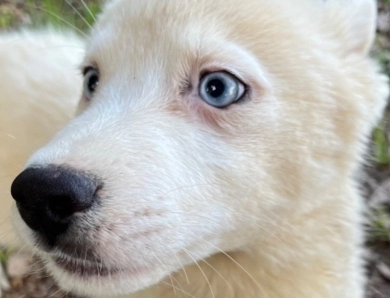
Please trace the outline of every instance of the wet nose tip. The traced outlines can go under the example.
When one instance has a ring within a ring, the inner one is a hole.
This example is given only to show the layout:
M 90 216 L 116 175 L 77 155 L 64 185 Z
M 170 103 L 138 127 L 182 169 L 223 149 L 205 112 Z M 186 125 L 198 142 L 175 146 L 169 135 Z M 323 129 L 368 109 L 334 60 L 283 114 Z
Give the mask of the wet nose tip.
M 28 168 L 18 175 L 13 182 L 11 188 L 11 195 L 15 200 L 21 216 L 27 225 L 32 229 L 39 232 L 47 237 L 55 237 L 64 232 L 75 213 L 84 212 L 91 208 L 96 198 L 97 190 L 101 187 L 96 179 L 91 177 L 83 172 L 70 168 L 58 166 L 48 166 L 44 167 L 32 167 Z

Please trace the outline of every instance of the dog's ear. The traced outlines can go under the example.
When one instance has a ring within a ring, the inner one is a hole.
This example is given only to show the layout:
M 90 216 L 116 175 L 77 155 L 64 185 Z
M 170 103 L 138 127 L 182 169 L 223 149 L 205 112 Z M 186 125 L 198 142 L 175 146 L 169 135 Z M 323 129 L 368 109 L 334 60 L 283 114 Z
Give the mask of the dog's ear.
M 377 11 L 376 0 L 326 0 L 324 4 L 326 8 L 326 22 L 333 24 L 332 29 L 335 36 L 343 46 L 346 54 L 367 54 L 373 43 L 375 35 Z

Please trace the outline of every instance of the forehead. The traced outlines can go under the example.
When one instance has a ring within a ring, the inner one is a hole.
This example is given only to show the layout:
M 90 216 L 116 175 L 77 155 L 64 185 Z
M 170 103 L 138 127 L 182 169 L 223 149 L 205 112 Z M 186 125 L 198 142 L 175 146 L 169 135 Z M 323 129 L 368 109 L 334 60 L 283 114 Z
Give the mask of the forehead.
M 248 0 L 238 3 L 232 0 L 163 0 L 119 0 L 108 3 L 105 12 L 100 18 L 97 26 L 93 32 L 89 54 L 92 56 L 97 53 L 113 63 L 121 55 L 121 61 L 125 62 L 135 57 L 139 60 L 142 57 L 153 57 L 163 63 L 168 63 L 170 58 L 178 60 L 181 55 L 201 55 L 209 52 L 221 50 L 224 41 L 232 42 L 240 45 L 255 52 L 254 47 L 262 44 L 268 47 L 275 42 L 275 29 L 280 38 L 283 38 L 283 28 L 289 28 L 283 25 L 288 19 L 283 14 L 281 6 L 276 4 L 280 0 Z M 110 59 L 113 52 L 115 52 L 116 59 Z
M 227 34 L 226 26 L 217 26 L 216 22 L 210 18 L 205 27 L 199 16 L 195 16 L 187 9 L 172 6 L 172 1 L 116 1 L 107 7 L 105 14 L 101 18 L 93 32 L 88 54 L 92 59 L 101 60 L 96 62 L 107 64 L 105 68 L 113 67 L 117 69 L 122 65 L 113 65 L 119 62 L 129 64 L 134 68 L 140 67 L 145 68 L 147 63 L 153 63 L 152 67 L 156 70 L 160 67 L 176 63 L 184 58 L 197 55 L 202 47 L 212 51 L 213 46 L 211 45 L 213 40 L 224 40 Z M 183 7 L 182 1 L 175 1 Z M 194 0 L 182 0 L 186 2 Z

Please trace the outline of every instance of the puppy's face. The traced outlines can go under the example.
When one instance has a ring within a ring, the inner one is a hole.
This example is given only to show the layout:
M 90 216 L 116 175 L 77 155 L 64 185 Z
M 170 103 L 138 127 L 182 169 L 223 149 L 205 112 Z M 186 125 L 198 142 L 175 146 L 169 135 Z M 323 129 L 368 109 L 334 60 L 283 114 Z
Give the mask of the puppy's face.
M 93 201 L 89 207 L 69 215 L 66 228 L 48 240 L 45 228 L 30 229 L 15 211 L 16 229 L 46 262 L 48 268 L 63 288 L 92 296 L 132 293 L 155 283 L 186 265 L 220 252 L 243 249 L 270 239 L 280 232 L 278 227 L 301 210 L 311 210 L 313 195 L 324 190 L 334 181 L 351 170 L 351 161 L 357 153 L 357 131 L 367 109 L 356 105 L 356 94 L 347 85 L 357 80 L 353 73 L 345 78 L 348 67 L 340 47 L 341 42 L 328 36 L 321 24 L 325 18 L 321 5 L 302 1 L 293 6 L 280 1 L 245 1 L 239 5 L 234 1 L 132 1 L 111 2 L 93 33 L 82 68 L 85 75 L 84 93 L 80 103 L 80 114 L 47 145 L 35 154 L 28 163 L 29 167 L 77 171 L 98 185 L 93 193 Z M 374 81 L 367 79 L 367 85 L 356 92 L 373 98 L 370 86 Z M 28 222 L 22 207 L 18 206 L 24 220 Z

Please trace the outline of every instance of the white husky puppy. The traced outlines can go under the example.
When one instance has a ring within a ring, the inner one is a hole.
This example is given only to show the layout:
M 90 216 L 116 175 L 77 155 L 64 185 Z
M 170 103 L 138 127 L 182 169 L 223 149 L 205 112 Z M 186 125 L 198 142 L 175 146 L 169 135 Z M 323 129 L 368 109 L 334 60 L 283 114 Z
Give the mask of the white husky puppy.
M 355 177 L 365 151 L 369 133 L 381 115 L 388 94 L 387 81 L 367 54 L 374 39 L 376 12 L 375 2 L 370 0 L 298 0 L 292 1 L 272 0 L 114 0 L 109 2 L 92 33 L 81 68 L 85 77 L 79 115 L 29 160 L 24 171 L 13 182 L 11 191 L 16 202 L 13 214 L 17 233 L 33 251 L 45 261 L 47 268 L 63 289 L 91 297 L 169 298 L 173 297 L 222 298 L 360 298 L 364 297 L 363 246 L 363 200 L 359 193 Z M 61 88 L 61 79 L 54 86 L 43 77 L 44 88 Z M 62 71 L 52 73 L 55 79 Z

